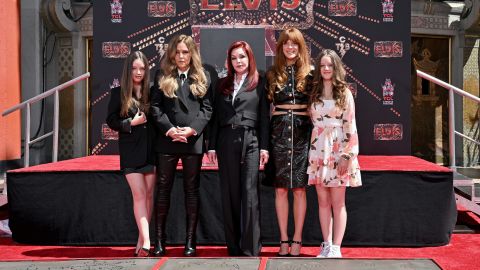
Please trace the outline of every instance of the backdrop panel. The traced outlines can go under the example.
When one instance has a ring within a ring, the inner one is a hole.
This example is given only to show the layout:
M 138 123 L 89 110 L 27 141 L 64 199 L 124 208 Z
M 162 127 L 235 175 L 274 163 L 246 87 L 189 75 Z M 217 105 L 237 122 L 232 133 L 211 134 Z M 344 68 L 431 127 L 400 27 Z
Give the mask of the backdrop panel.
M 204 63 L 205 64 L 214 67 L 219 77 L 225 77 L 227 72 L 226 67 L 226 60 L 228 48 L 232 42 L 239 40 L 239 36 L 243 40 L 250 44 L 256 60 L 257 69 L 261 72 L 266 70 L 265 56 L 265 29 L 257 27 L 245 27 L 241 28 L 223 27 L 207 27 L 199 29 L 200 52 Z M 215 48 L 208 46 L 210 44 L 215 44 Z M 201 46 L 201 40 L 204 40 L 204 46 Z
M 110 89 L 118 85 L 124 58 L 132 51 L 141 50 L 149 57 L 153 75 L 158 66 L 158 62 L 165 52 L 168 41 L 176 34 L 188 34 L 199 40 L 203 52 L 224 57 L 226 49 L 210 39 L 198 38 L 199 32 L 194 29 L 205 27 L 265 27 L 265 51 L 264 60 L 267 67 L 272 63 L 276 38 L 283 28 L 294 26 L 302 30 L 313 58 L 324 48 L 334 49 L 341 55 L 348 73 L 347 79 L 356 97 L 356 108 L 361 154 L 410 155 L 410 1 L 377 0 L 373 1 L 341 0 L 316 1 L 312 0 L 295 0 L 287 1 L 269 0 L 260 1 L 200 0 L 178 1 L 111 0 L 106 1 L 94 1 L 94 42 L 93 83 L 90 95 L 90 154 L 111 154 L 118 153 L 116 141 L 117 137 L 105 124 L 106 113 Z M 236 39 L 248 39 L 247 35 L 241 34 Z

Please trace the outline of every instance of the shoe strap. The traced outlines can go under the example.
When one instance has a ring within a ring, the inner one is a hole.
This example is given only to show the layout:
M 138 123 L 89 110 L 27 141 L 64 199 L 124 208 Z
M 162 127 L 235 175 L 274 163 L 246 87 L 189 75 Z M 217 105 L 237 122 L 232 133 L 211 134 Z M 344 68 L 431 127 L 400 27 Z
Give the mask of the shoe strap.
M 302 243 L 303 242 L 299 241 L 292 240 L 291 243 L 294 244 L 302 245 Z

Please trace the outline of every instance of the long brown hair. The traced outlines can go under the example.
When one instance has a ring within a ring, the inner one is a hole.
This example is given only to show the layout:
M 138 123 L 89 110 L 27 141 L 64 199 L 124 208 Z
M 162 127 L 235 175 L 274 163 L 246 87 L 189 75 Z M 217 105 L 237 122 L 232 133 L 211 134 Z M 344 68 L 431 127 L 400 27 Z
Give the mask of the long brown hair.
M 283 45 L 289 40 L 299 45 L 298 46 L 298 56 L 295 64 L 296 72 L 295 76 L 296 86 L 296 90 L 300 92 L 304 91 L 307 83 L 306 78 L 310 72 L 310 59 L 304 38 L 301 32 L 295 28 L 288 28 L 281 33 L 277 42 L 276 49 L 276 55 L 274 64 L 267 74 L 267 78 L 269 83 L 268 93 L 267 95 L 269 100 L 273 101 L 274 92 L 278 89 L 282 89 L 285 85 L 287 80 L 287 73 L 285 68 L 287 64 L 287 60 L 283 52 Z
M 337 107 L 344 109 L 345 106 L 347 83 L 345 80 L 346 72 L 343 66 L 343 64 L 340 58 L 336 52 L 330 49 L 322 50 L 315 61 L 315 69 L 313 81 L 312 86 L 312 90 L 310 98 L 310 104 L 318 102 L 323 103 L 322 97 L 324 89 L 323 79 L 321 75 L 321 59 L 326 56 L 330 58 L 333 64 L 332 84 L 333 86 L 332 93 L 333 91 L 333 98 Z
M 207 80 L 201 61 L 200 55 L 196 45 L 192 37 L 182 34 L 176 36 L 170 40 L 166 54 L 161 63 L 162 75 L 159 82 L 159 86 L 166 96 L 172 98 L 176 97 L 175 91 L 179 88 L 177 81 L 178 74 L 175 59 L 177 47 L 178 43 L 184 43 L 187 47 L 191 56 L 189 70 L 189 79 L 191 79 L 190 90 L 195 96 L 202 97 L 207 93 Z
M 136 106 L 144 113 L 148 114 L 150 105 L 150 93 L 149 80 L 150 72 L 148 60 L 144 53 L 140 51 L 136 51 L 132 53 L 125 59 L 122 74 L 120 86 L 121 86 L 121 102 L 122 104 L 120 114 L 122 116 L 128 116 L 128 111 L 130 107 Z M 133 92 L 133 85 L 132 70 L 133 62 L 139 58 L 143 63 L 145 67 L 143 81 L 142 80 L 141 90 L 142 96 L 138 101 L 132 98 Z
M 259 75 L 257 69 L 255 58 L 252 50 L 250 46 L 247 42 L 243 41 L 234 41 L 230 46 L 227 53 L 227 76 L 222 82 L 219 89 L 223 94 L 228 95 L 232 93 L 234 89 L 233 90 L 234 82 L 234 77 L 235 71 L 232 63 L 231 56 L 233 50 L 239 48 L 243 48 L 247 56 L 249 61 L 248 74 L 245 80 L 248 84 L 245 91 L 251 91 L 256 87 L 258 83 Z

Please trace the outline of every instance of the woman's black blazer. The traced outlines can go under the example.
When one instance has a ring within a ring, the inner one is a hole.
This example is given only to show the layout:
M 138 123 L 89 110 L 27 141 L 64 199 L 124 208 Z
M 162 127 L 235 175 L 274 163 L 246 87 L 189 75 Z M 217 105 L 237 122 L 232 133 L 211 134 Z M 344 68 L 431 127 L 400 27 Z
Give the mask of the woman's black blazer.
M 113 130 L 117 131 L 119 135 L 119 141 L 120 163 L 121 169 L 128 168 L 134 168 L 149 164 L 154 165 L 153 145 L 154 129 L 152 122 L 151 113 L 147 114 L 147 123 L 135 126 L 131 126 L 130 123 L 136 113 L 134 109 L 129 110 L 128 117 L 124 117 L 120 116 L 121 106 L 121 91 L 120 87 L 112 88 L 110 100 L 108 107 L 108 113 L 106 121 L 109 127 Z
M 256 129 L 260 149 L 268 150 L 269 140 L 269 135 L 270 107 L 269 102 L 266 96 L 265 80 L 261 75 L 256 88 L 250 91 L 246 91 L 247 82 L 245 81 L 236 95 L 233 103 L 232 100 L 232 94 L 228 95 L 223 94 L 220 88 L 224 79 L 219 80 L 218 87 L 215 92 L 214 115 L 212 119 L 208 150 L 214 150 L 218 148 L 217 139 L 220 129 L 224 126 L 232 125 L 243 126 Z
M 176 92 L 177 98 L 172 98 L 168 97 L 155 85 L 151 88 L 152 102 L 152 112 L 157 134 L 155 141 L 155 150 L 157 153 L 172 154 L 201 154 L 205 152 L 204 137 L 204 131 L 212 115 L 212 108 L 211 104 L 212 96 L 210 74 L 206 71 L 208 91 L 203 97 L 197 97 L 192 94 L 190 90 L 190 79 L 187 79 L 181 87 L 180 78 L 177 81 L 180 87 Z M 173 142 L 171 138 L 166 136 L 166 133 L 171 127 L 191 127 L 198 133 L 189 137 L 187 143 L 179 142 Z

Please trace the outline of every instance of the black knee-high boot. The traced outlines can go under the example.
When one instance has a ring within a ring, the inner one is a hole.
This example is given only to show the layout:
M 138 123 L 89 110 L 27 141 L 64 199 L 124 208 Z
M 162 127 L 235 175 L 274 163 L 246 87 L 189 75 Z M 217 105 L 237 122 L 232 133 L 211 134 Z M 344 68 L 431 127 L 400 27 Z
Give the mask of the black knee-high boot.
M 198 221 L 199 199 L 198 186 L 198 182 L 186 182 L 185 203 L 187 215 L 186 220 L 186 240 L 184 252 L 185 256 L 196 256 L 196 230 Z
M 187 218 L 186 237 L 186 241 L 185 245 L 184 254 L 186 256 L 195 256 L 196 254 L 196 231 L 197 223 L 198 219 L 197 214 L 187 214 Z
M 172 189 L 175 170 L 174 169 L 178 161 L 178 158 L 174 156 L 159 154 L 157 158 L 158 177 L 157 182 L 157 191 L 155 203 L 155 213 L 156 225 L 155 230 L 156 234 L 156 238 L 154 243 L 155 247 L 153 252 L 154 256 L 162 256 L 166 254 L 166 248 L 165 244 L 166 240 L 166 221 L 170 205 L 170 194 Z
M 153 255 L 156 256 L 164 256 L 166 253 L 166 248 L 165 244 L 166 240 L 166 215 L 157 215 L 156 218 L 156 226 L 155 230 L 156 234 L 156 238 L 154 244 L 154 248 Z
M 200 172 L 202 156 L 200 155 L 188 155 L 183 157 L 182 156 L 182 160 L 184 168 L 184 183 L 185 203 L 185 207 L 187 215 L 186 226 L 186 240 L 184 252 L 184 256 L 196 256 L 196 230 L 198 218 L 199 206 L 199 172 Z

